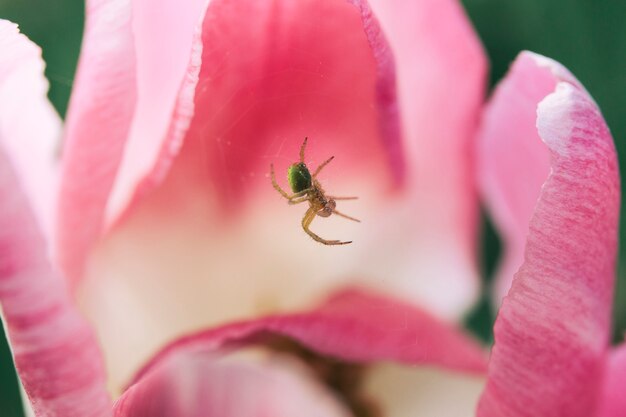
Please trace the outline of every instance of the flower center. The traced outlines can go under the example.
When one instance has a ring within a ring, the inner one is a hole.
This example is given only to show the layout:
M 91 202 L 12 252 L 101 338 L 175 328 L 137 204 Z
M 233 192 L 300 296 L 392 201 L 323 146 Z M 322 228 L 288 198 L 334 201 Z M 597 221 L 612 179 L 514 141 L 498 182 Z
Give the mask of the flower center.
M 375 400 L 363 391 L 363 384 L 368 372 L 368 365 L 344 361 L 340 359 L 329 357 L 313 351 L 305 347 L 293 340 L 282 336 L 272 335 L 263 339 L 262 345 L 275 352 L 292 355 L 309 367 L 315 377 L 327 387 L 345 404 L 355 417 L 383 417 L 382 410 Z

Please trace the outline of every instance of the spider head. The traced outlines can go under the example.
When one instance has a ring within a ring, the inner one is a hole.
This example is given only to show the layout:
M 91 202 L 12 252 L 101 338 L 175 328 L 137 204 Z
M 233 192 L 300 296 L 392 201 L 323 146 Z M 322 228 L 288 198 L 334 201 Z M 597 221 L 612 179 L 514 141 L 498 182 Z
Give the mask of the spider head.
M 303 162 L 299 162 L 291 165 L 288 169 L 288 181 L 291 188 L 294 193 L 297 193 L 311 188 L 312 182 L 311 174 L 307 167 Z

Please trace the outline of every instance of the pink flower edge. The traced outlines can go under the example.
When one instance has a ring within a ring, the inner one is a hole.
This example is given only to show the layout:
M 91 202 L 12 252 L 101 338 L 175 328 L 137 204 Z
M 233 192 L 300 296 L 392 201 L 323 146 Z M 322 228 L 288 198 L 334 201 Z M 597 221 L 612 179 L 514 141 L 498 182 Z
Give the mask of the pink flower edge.
M 223 360 L 217 356 L 199 353 L 179 352 L 138 384 L 131 386 L 114 404 L 114 417 L 152 417 L 156 415 L 164 417 L 194 416 L 217 417 L 258 416 L 289 417 L 295 415 L 310 417 L 347 417 L 348 414 L 337 398 L 313 381 L 303 372 L 295 372 L 299 369 L 287 363 L 262 363 L 258 364 Z
M 170 120 L 176 94 L 189 77 L 194 77 L 193 37 L 201 14 L 206 7 L 206 0 L 191 0 L 181 4 L 165 0 L 146 2 L 134 0 L 109 1 L 105 0 L 89 0 L 86 5 L 86 22 L 79 64 L 67 117 L 61 168 L 59 207 L 56 225 L 56 256 L 73 290 L 82 277 L 86 259 L 93 246 L 109 226 L 109 213 L 118 203 L 117 188 L 127 180 L 128 168 L 141 171 L 149 161 L 154 148 L 161 144 Z
M 421 309 L 405 303 L 354 289 L 350 289 L 337 294 L 316 309 L 306 312 L 271 316 L 254 320 L 235 323 L 185 336 L 164 347 L 137 373 L 131 384 L 139 383 L 149 374 L 181 351 L 213 353 L 232 350 L 252 344 L 261 343 L 271 335 L 285 336 L 316 352 L 349 362 L 363 363 L 386 360 L 415 365 L 438 366 L 458 371 L 479 374 L 485 371 L 486 357 L 480 345 L 453 325 L 442 322 Z
M 64 281 L 53 269 L 48 258 L 46 243 L 4 150 L 0 148 L 0 199 L 2 203 L 0 214 L 0 299 L 8 337 L 19 376 L 36 414 L 40 416 L 97 417 L 110 415 L 111 410 L 110 399 L 105 388 L 105 376 L 101 354 L 91 328 L 73 306 Z
M 596 412 L 603 380 L 603 371 L 607 354 L 617 241 L 620 187 L 616 154 L 612 138 L 596 104 L 587 93 L 562 66 L 549 59 L 530 53 L 522 53 L 517 61 L 526 61 L 523 71 L 514 71 L 502 81 L 501 91 L 512 85 L 524 86 L 519 79 L 544 81 L 550 76 L 554 88 L 537 105 L 537 132 L 550 153 L 550 173 L 542 188 L 530 221 L 523 262 L 501 307 L 495 325 L 495 342 L 490 359 L 487 385 L 478 407 L 478 416 L 589 416 Z M 506 106 L 507 102 L 497 102 L 497 96 L 489 111 L 500 112 L 499 123 L 516 123 L 516 113 L 497 107 Z
M 47 237 L 51 237 L 54 219 L 54 205 L 56 200 L 57 182 L 56 157 L 60 143 L 61 120 L 46 96 L 49 84 L 44 75 L 45 64 L 41 56 L 41 49 L 20 34 L 17 25 L 5 20 L 0 20 L 0 49 L 2 53 L 0 60 L 0 141 L 20 178 L 23 189 L 30 201 L 40 227 Z
M 112 2 L 97 0 L 87 1 L 84 39 L 66 121 L 56 228 L 56 245 L 58 262 L 72 289 L 82 276 L 85 259 L 94 242 L 100 237 L 105 207 L 123 152 L 125 143 L 130 131 L 133 113 L 137 98 L 136 61 L 131 16 L 131 0 Z

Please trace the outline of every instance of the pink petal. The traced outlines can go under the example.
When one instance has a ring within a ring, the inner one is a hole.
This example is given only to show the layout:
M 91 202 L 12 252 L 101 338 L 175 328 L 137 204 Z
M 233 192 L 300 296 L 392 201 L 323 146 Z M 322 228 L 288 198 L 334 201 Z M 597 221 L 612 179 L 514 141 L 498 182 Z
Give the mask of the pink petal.
M 207 387 L 203 381 L 215 378 L 211 375 L 214 365 L 196 375 L 191 371 L 198 366 L 180 366 L 182 358 L 199 358 L 213 364 L 232 358 L 249 358 L 255 345 L 262 344 L 276 335 L 286 336 L 315 351 L 347 362 L 375 362 L 369 368 L 363 391 L 386 410 L 391 410 L 399 415 L 410 415 L 424 405 L 427 415 L 441 415 L 456 408 L 441 404 L 441 395 L 465 388 L 471 392 L 459 393 L 458 404 L 475 404 L 485 367 L 485 358 L 479 346 L 457 329 L 438 321 L 423 311 L 402 303 L 352 290 L 338 294 L 317 309 L 299 314 L 281 315 L 226 326 L 190 335 L 172 343 L 155 356 L 136 376 L 132 386 L 128 388 L 116 405 L 118 415 L 150 413 L 179 406 L 187 407 L 186 402 L 191 402 L 202 394 L 221 407 L 240 407 L 242 403 L 249 408 L 252 401 L 258 401 L 256 396 L 231 394 L 241 400 L 239 405 L 230 403 L 231 392 L 237 392 L 237 386 L 230 388 L 229 379 L 215 383 L 225 388 Z M 255 408 L 264 410 L 266 406 L 290 407 L 305 400 L 299 392 L 301 384 L 296 379 L 290 384 L 299 389 L 295 391 L 288 390 L 278 399 L 271 392 L 263 391 L 263 399 Z M 394 385 L 384 379 L 391 374 L 398 376 L 393 370 L 402 368 L 398 365 L 392 366 L 388 360 L 415 366 L 403 367 L 400 380 L 415 382 L 422 380 L 426 386 L 415 385 L 422 395 L 406 395 L 410 391 L 403 386 L 401 393 L 393 392 Z M 310 406 L 302 405 L 300 413 L 320 414 L 320 406 L 329 403 L 322 398 Z M 297 369 L 280 362 L 280 367 L 298 375 Z M 181 396 L 175 385 L 182 385 L 188 395 Z M 222 414 L 228 416 L 227 408 L 221 408 Z M 163 371 L 177 367 L 178 372 Z M 186 415 L 195 415 L 186 407 Z M 248 415 L 238 408 L 238 415 Z M 281 356 L 274 351 L 270 357 Z M 438 369 L 434 370 L 426 368 L 433 365 Z M 266 376 L 267 383 L 273 380 Z M 452 372 L 441 372 L 445 368 Z
M 304 371 L 281 363 L 252 364 L 241 361 L 225 361 L 208 355 L 180 352 L 124 393 L 122 397 L 116 402 L 114 416 L 119 417 L 288 417 L 296 416 L 317 417 L 349 416 L 346 411 L 332 394 L 316 384 Z
M 181 134 L 172 131 L 185 131 L 188 124 L 187 120 L 193 113 L 193 93 L 199 69 L 200 54 L 202 50 L 199 38 L 200 26 L 207 2 L 203 0 L 187 0 L 183 2 L 171 0 L 134 0 L 132 6 L 137 62 L 137 103 L 130 132 L 123 156 L 107 206 L 107 223 L 113 221 L 124 207 L 133 191 L 136 183 L 148 174 L 154 166 L 164 139 Z
M 283 171 L 298 150 L 303 138 L 308 135 L 318 144 L 332 143 L 333 152 L 346 163 L 378 170 L 383 182 L 401 183 L 404 171 L 399 132 L 393 59 L 377 24 L 365 2 L 357 0 L 352 2 L 332 1 L 322 3 L 313 1 L 268 3 L 250 0 L 236 2 L 212 1 L 207 10 L 200 37 L 196 40 L 187 78 L 183 84 L 168 136 L 161 146 L 153 175 L 140 184 L 140 194 L 161 182 L 178 152 L 190 180 L 200 181 L 204 187 L 213 186 L 225 205 L 241 204 L 241 195 L 252 189 L 252 183 L 268 184 L 263 175 L 248 178 L 248 172 L 267 172 L 271 161 L 276 161 L 278 173 Z M 315 156 L 324 145 L 309 147 L 308 158 L 322 162 Z M 315 27 L 302 23 L 315 21 Z M 244 169 L 245 181 L 239 168 Z
M 205 4 L 204 0 L 186 1 L 182 4 L 171 0 L 126 0 L 118 1 L 95 0 L 88 2 L 86 30 L 79 68 L 68 117 L 59 221 L 59 255 L 62 266 L 67 270 L 73 284 L 81 276 L 85 257 L 105 226 L 105 214 L 118 204 L 117 189 L 127 181 L 127 177 L 146 170 L 153 158 L 154 150 L 166 133 L 178 90 L 186 72 L 192 47 L 193 33 Z
M 485 64 L 482 51 L 458 4 L 422 2 L 424 9 L 411 9 L 411 19 L 401 21 L 404 32 L 395 34 L 405 47 L 414 38 L 416 61 L 406 48 L 401 53 L 412 64 L 400 80 L 406 88 L 401 94 L 413 109 L 403 118 L 415 128 L 414 119 L 425 126 L 424 135 L 414 130 L 396 138 L 393 106 L 398 106 L 391 80 L 395 77 L 391 52 L 400 55 L 400 47 L 386 48 L 378 25 L 363 2 L 328 1 L 268 2 L 217 0 L 211 3 L 166 137 L 151 176 L 142 179 L 127 215 L 94 252 L 80 294 L 86 312 L 98 328 L 115 386 L 128 379 L 127 373 L 164 343 L 197 329 L 314 304 L 345 285 L 363 285 L 414 302 L 445 318 L 457 318 L 474 302 L 477 292 L 474 238 L 476 202 L 470 179 L 467 143 L 481 102 Z M 336 217 L 316 220 L 313 230 L 326 238 L 353 240 L 351 245 L 333 249 L 313 242 L 299 226 L 306 207 L 289 207 L 273 188 L 269 176 L 270 163 L 275 163 L 279 183 L 285 184 L 285 168 L 296 159 L 304 136 L 310 137 L 305 159 L 314 166 L 334 154 L 336 158 L 319 176 L 328 194 L 360 196 L 358 201 L 340 202 L 339 208 L 364 221 L 361 225 Z M 402 160 L 411 159 L 402 178 L 394 171 L 400 163 L 392 145 L 401 139 Z M 430 162 L 440 157 L 443 174 Z M 394 24 L 386 14 L 383 20 L 393 32 Z M 129 337 L 118 337 L 121 328 Z M 434 117 L 446 113 L 450 119 Z
M 108 1 L 104 0 L 91 0 L 87 2 L 85 31 L 78 69 L 67 117 L 58 212 L 58 256 L 60 265 L 73 286 L 82 274 L 86 255 L 100 234 L 105 207 L 129 132 L 136 101 L 137 84 L 136 77 L 136 62 L 131 23 L 131 0 Z
M 54 197 L 56 192 L 56 180 L 55 157 L 58 151 L 61 124 L 58 116 L 47 98 L 48 83 L 43 74 L 45 64 L 41 58 L 41 50 L 18 32 L 17 25 L 0 19 L 0 107 L 0 135 L 3 139 L 3 145 L 13 165 L 19 174 L 24 190 L 32 204 L 40 226 L 48 237 L 51 233 L 53 218 Z
M 476 251 L 477 198 L 473 178 L 474 165 L 472 147 L 478 120 L 484 99 L 487 67 L 487 60 L 481 44 L 459 1 L 451 0 L 369 0 L 389 41 L 396 62 L 399 106 L 401 110 L 408 171 L 407 204 L 409 210 L 384 216 L 387 220 L 378 230 L 377 241 L 393 242 L 399 239 L 397 231 L 400 227 L 405 234 L 416 236 L 410 250 L 392 244 L 371 253 L 381 253 L 381 259 L 394 259 L 394 252 L 405 250 L 407 257 L 393 260 L 403 263 L 404 270 L 419 272 L 405 278 L 402 285 L 405 293 L 413 293 L 417 276 L 437 282 L 436 289 L 430 290 L 427 297 L 421 297 L 420 301 L 437 311 L 449 315 L 450 307 L 446 311 L 432 301 L 447 297 L 450 306 L 456 306 L 457 315 L 473 303 L 477 294 Z M 387 269 L 390 262 L 382 262 Z
M 598 414 L 599 417 L 622 417 L 626 416 L 626 397 L 625 393 L 626 387 L 626 343 L 621 343 L 623 344 L 612 351 L 608 361 L 604 386 L 600 409 L 601 410 Z
M 0 148 L 0 200 L 2 204 L 0 212 L 0 301 L 10 343 L 19 375 L 37 416 L 56 416 L 71 417 L 106 416 L 110 414 L 110 401 L 104 386 L 105 377 L 100 352 L 91 329 L 73 307 L 67 292 L 64 281 L 54 272 L 48 260 L 45 242 L 24 195 L 19 188 L 18 181 L 4 152 Z
M 376 241 L 390 239 L 400 223 L 408 235 L 422 237 L 416 248 L 402 260 L 406 269 L 427 273 L 437 269 L 451 281 L 442 283 L 459 311 L 471 303 L 476 292 L 475 253 L 476 198 L 471 180 L 469 142 L 473 135 L 484 92 L 485 60 L 479 41 L 456 1 L 386 2 L 373 2 L 374 16 L 365 2 L 354 0 L 355 9 L 341 2 L 298 2 L 298 7 L 258 4 L 223 7 L 216 1 L 209 6 L 206 22 L 218 22 L 225 27 L 238 27 L 232 35 L 215 24 L 204 29 L 202 41 L 211 45 L 201 58 L 200 86 L 192 105 L 189 90 L 199 81 L 191 76 L 181 91 L 179 107 L 153 176 L 145 181 L 139 192 L 145 192 L 162 179 L 183 140 L 184 127 L 191 123 L 180 158 L 188 182 L 192 177 L 204 189 L 221 192 L 222 201 L 231 201 L 230 208 L 243 206 L 243 197 L 259 183 L 271 193 L 266 181 L 269 162 L 275 162 L 279 174 L 293 161 L 304 136 L 313 136 L 308 157 L 319 163 L 332 152 L 349 172 L 348 178 L 366 179 L 381 198 L 389 199 L 390 206 L 383 209 L 393 221 L 381 221 L 371 227 Z M 395 198 L 387 194 L 387 172 L 397 182 L 411 181 L 400 203 L 408 210 L 398 209 Z M 409 293 L 415 293 L 413 276 L 398 279 Z M 181 184 L 177 183 L 170 199 L 179 198 Z M 229 20 L 249 18 L 254 21 L 230 25 Z M 189 74 L 197 74 L 196 61 L 190 65 Z M 399 108 L 403 115 L 404 129 L 398 123 Z M 317 21 L 314 30 L 304 22 Z M 400 73 L 396 82 L 396 59 Z M 393 244 L 388 251 L 399 252 Z M 446 251 L 445 261 L 438 253 Z M 441 163 L 447 167 L 442 176 Z M 192 107 L 196 112 L 190 122 Z M 383 219 L 382 213 L 371 217 Z M 242 50 L 246 54 L 230 54 Z
M 391 360 L 409 364 L 434 365 L 459 371 L 481 373 L 485 368 L 485 357 L 479 345 L 456 328 L 438 320 L 426 312 L 408 304 L 350 289 L 338 294 L 317 309 L 309 312 L 272 316 L 261 319 L 238 323 L 189 335 L 178 340 L 165 347 L 151 359 L 135 377 L 136 382 L 153 369 L 181 350 L 215 351 L 224 348 L 242 347 L 248 344 L 262 342 L 270 333 L 287 336 L 318 352 L 348 361 L 365 362 Z
M 506 81 L 499 84 L 486 108 L 478 143 L 478 161 L 477 165 L 480 187 L 491 215 L 505 242 L 505 253 L 496 275 L 495 296 L 500 301 L 509 289 L 514 275 L 522 264 L 529 223 L 533 214 L 541 188 L 550 171 L 550 151 L 540 139 L 535 125 L 537 103 L 554 90 L 556 81 L 555 76 L 579 84 L 563 67 L 555 63 L 542 63 L 543 58 L 525 51 L 513 63 Z M 546 68 L 541 71 L 535 70 L 538 65 Z M 556 70 L 558 74 L 551 73 Z
M 469 141 L 472 137 L 484 92 L 485 64 L 483 52 L 460 7 L 454 2 L 421 2 L 408 8 L 403 4 L 378 5 L 383 28 L 392 41 L 388 47 L 377 21 L 364 2 L 354 2 L 358 9 L 342 2 L 298 2 L 293 5 L 244 1 L 227 5 L 217 1 L 210 4 L 201 41 L 212 46 L 204 49 L 199 81 L 191 77 L 181 93 L 179 117 L 175 119 L 153 176 L 145 180 L 138 193 L 145 192 L 161 181 L 178 149 L 182 146 L 156 208 L 170 216 L 197 202 L 186 201 L 184 195 L 195 194 L 209 201 L 206 215 L 221 225 L 225 216 L 241 213 L 249 200 L 245 197 L 260 188 L 262 196 L 277 199 L 268 179 L 269 164 L 274 162 L 280 180 L 297 155 L 303 136 L 311 136 L 306 158 L 316 165 L 332 154 L 337 158 L 324 172 L 358 196 L 368 208 L 367 270 L 373 285 L 379 285 L 391 260 L 402 273 L 394 274 L 394 293 L 426 304 L 444 316 L 457 316 L 472 303 L 477 292 L 475 253 L 476 198 L 470 172 Z M 390 194 L 390 184 L 407 184 L 402 193 Z M 193 106 L 188 89 L 198 81 Z M 398 106 L 402 111 L 404 131 L 398 126 Z M 191 124 L 183 142 L 180 125 Z M 400 75 L 396 84 L 394 59 L 398 59 Z M 401 93 L 400 104 L 396 99 L 396 89 Z M 273 212 L 268 206 L 258 212 Z M 195 74 L 194 61 L 188 71 Z M 398 237 L 398 227 L 406 232 Z M 232 33 L 224 28 L 237 27 Z
M 586 91 L 557 64 L 549 59 L 525 53 L 520 59 L 529 60 L 520 71 L 519 65 L 503 82 L 502 92 L 507 90 L 506 84 L 523 86 L 522 81 L 545 83 L 548 76 L 552 78 L 554 90 L 539 103 L 537 113 L 538 134 L 550 151 L 550 173 L 542 188 L 530 222 L 524 261 L 502 305 L 495 326 L 495 345 L 492 352 L 487 386 L 479 405 L 478 416 L 565 416 L 570 417 L 594 415 L 602 383 L 602 376 L 608 340 L 614 276 L 620 191 L 616 156 L 612 138 L 596 105 Z M 518 118 L 517 106 L 512 106 L 510 114 L 501 110 L 501 123 L 514 123 Z M 507 171 L 510 175 L 526 175 L 526 170 L 521 172 Z M 532 134 L 527 140 L 537 139 Z

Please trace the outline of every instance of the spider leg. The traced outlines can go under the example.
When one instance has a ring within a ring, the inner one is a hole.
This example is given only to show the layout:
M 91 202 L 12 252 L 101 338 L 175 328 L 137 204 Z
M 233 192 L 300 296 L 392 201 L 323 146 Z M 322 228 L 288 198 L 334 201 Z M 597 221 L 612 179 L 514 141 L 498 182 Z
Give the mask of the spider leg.
M 334 159 L 334 156 L 332 156 L 329 158 L 320 165 L 318 167 L 315 171 L 312 176 L 314 178 L 318 175 L 323 168 Z
M 308 201 L 310 201 L 310 197 L 309 196 L 305 194 L 304 196 L 299 197 L 295 197 L 295 196 L 289 199 L 288 204 L 293 205 Z
M 274 169 L 273 164 L 270 165 L 271 171 L 271 178 L 273 187 L 285 198 L 290 201 L 292 200 L 303 196 L 306 195 L 309 190 L 309 189 L 298 192 L 291 195 L 282 189 L 278 184 L 275 177 L 275 173 Z
M 271 174 L 271 178 L 273 187 L 284 197 L 288 199 L 290 199 L 290 198 L 289 194 L 282 189 L 278 184 L 275 177 L 275 173 L 273 164 L 270 164 Z
M 322 238 L 310 230 L 309 227 L 313 220 L 316 216 L 318 210 L 314 207 L 310 207 L 305 214 L 302 220 L 302 226 L 305 232 L 312 238 L 316 241 L 326 245 L 343 245 L 348 244 L 353 242 L 351 241 L 327 240 Z
M 302 145 L 301 144 L 300 155 L 300 162 L 303 163 L 304 163 L 304 159 L 305 149 L 308 139 L 308 137 L 305 137 L 305 138 Z
M 357 219 L 342 213 L 336 210 L 333 210 L 333 214 L 335 214 L 345 218 L 353 221 L 361 223 L 359 222 L 361 221 Z
M 287 198 L 291 201 L 289 201 L 290 205 L 291 203 L 295 204 L 300 202 L 309 200 L 309 198 L 307 194 L 308 193 L 310 189 L 307 189 L 293 194 Z M 303 200 L 301 201 L 295 201 L 294 203 L 294 200 L 298 200 L 303 198 Z
M 328 199 L 339 200 L 355 200 L 359 198 L 355 196 L 347 197 L 341 197 L 331 196 L 327 196 Z

